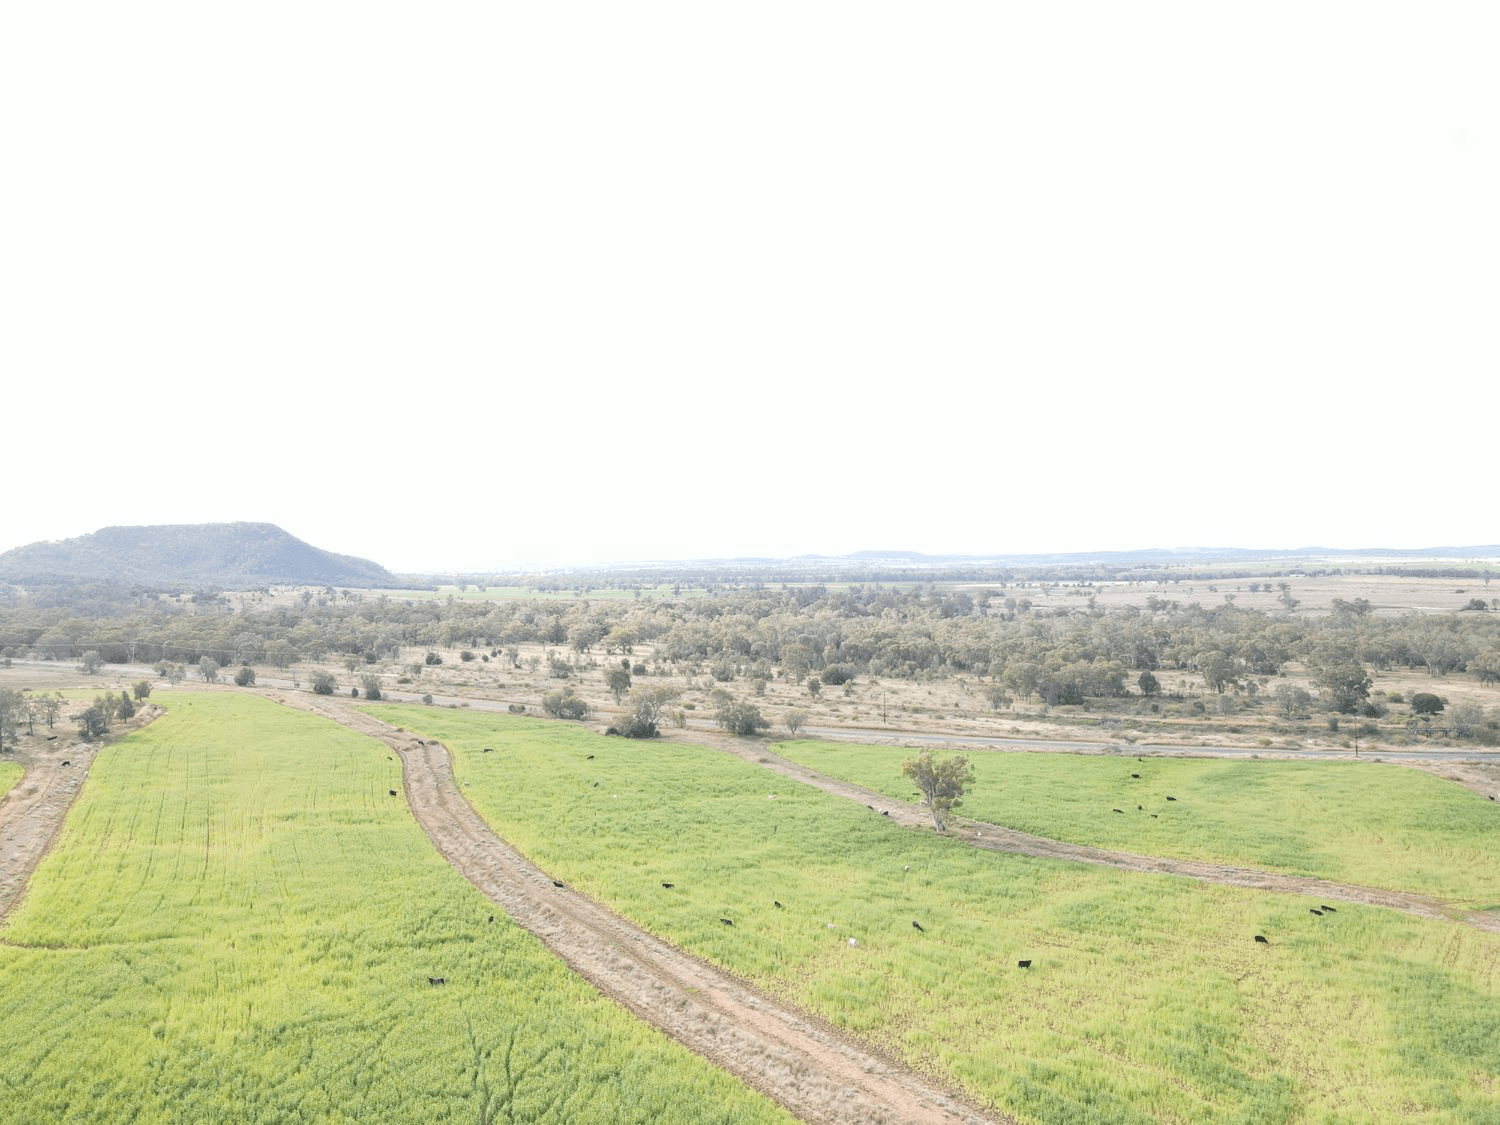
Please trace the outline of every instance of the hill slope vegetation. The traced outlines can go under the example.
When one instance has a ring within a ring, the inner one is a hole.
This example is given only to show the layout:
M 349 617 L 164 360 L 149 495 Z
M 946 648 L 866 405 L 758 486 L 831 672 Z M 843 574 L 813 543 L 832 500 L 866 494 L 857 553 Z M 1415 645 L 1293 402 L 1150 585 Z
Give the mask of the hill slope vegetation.
M 365 588 L 398 584 L 394 576 L 375 562 L 318 549 L 269 523 L 236 522 L 232 523 L 108 527 L 94 533 L 62 541 L 34 543 L 0 554 L 0 578 L 22 585 L 107 581 L 162 588 L 205 586 L 224 589 L 285 585 L 329 585 Z

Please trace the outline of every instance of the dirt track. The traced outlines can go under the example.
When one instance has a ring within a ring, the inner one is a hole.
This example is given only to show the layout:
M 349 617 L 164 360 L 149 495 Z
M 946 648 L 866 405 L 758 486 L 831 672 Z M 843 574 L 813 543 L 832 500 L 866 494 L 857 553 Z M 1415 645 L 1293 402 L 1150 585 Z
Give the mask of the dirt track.
M 22 739 L 13 759 L 26 770 L 19 782 L 0 798 L 0 922 L 20 900 L 32 872 L 57 835 L 97 753 L 98 744 L 79 742 L 71 729 L 49 741 L 44 734 Z M 121 730 L 137 730 L 163 712 L 161 708 L 146 703 Z
M 979 1111 L 926 1079 L 840 1035 L 814 1017 L 798 1012 L 640 930 L 579 893 L 560 887 L 496 835 L 457 791 L 447 750 L 333 700 L 293 691 L 269 691 L 268 698 L 339 722 L 385 743 L 400 754 L 408 803 L 440 853 L 475 886 L 603 992 L 657 1028 L 779 1102 L 805 1122 L 1012 1122 L 1009 1117 Z M 1425 897 L 1195 861 L 1163 859 L 1063 843 L 980 822 L 963 821 L 954 839 L 985 849 L 1105 865 L 1127 870 L 1173 874 L 1207 881 L 1379 906 L 1500 932 L 1500 917 L 1459 913 Z M 19 901 L 27 879 L 58 831 L 94 757 L 95 747 L 70 741 L 36 747 L 19 758 L 29 771 L 0 805 L 0 918 Z M 772 754 L 765 743 L 696 730 L 686 737 L 833 794 L 886 812 L 895 823 L 918 829 L 931 827 L 926 812 L 812 771 Z M 148 708 L 130 726 L 150 721 L 161 709 Z
M 1108 866 L 1124 870 L 1178 875 L 1203 881 L 1283 893 L 1295 893 L 1328 900 L 1379 906 L 1426 918 L 1457 921 L 1491 932 L 1500 932 L 1500 915 L 1452 910 L 1439 900 L 1419 895 L 1199 861 L 1144 856 L 1057 841 L 984 822 L 953 818 L 953 836 L 977 848 Z M 775 755 L 765 744 L 695 731 L 691 740 L 713 746 L 782 775 L 877 809 L 899 825 L 930 828 L 932 822 L 926 812 L 849 783 L 821 774 Z M 1432 772 L 1451 772 L 1454 768 L 1446 765 Z
M 441 853 L 482 892 L 604 993 L 665 1033 L 767 1095 L 807 1122 L 892 1123 L 1012 1122 L 1012 1118 L 979 1112 L 920 1076 L 848 1040 L 814 1018 L 765 997 L 742 982 L 645 933 L 577 892 L 561 887 L 495 835 L 456 789 L 448 751 L 332 700 L 291 692 L 269 694 L 280 702 L 327 717 L 380 740 L 400 754 L 407 798 L 414 814 Z

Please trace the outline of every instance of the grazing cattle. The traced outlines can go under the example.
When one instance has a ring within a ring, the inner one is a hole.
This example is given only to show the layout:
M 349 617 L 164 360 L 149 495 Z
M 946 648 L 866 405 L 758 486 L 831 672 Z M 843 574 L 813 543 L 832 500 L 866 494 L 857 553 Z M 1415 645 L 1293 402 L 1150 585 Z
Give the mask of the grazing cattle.
M 428 977 L 429 984 L 433 986 L 443 985 L 446 984 L 446 978 L 442 977 Z
M 588 754 L 590 755 L 587 755 L 585 760 L 592 760 L 596 757 L 592 754 Z
M 665 889 L 674 889 L 675 884 L 671 882 L 662 882 L 661 887 Z
M 1024 959 L 1022 960 L 1017 960 L 1018 968 L 1023 969 L 1029 969 L 1032 963 L 1031 959 Z
M 71 764 L 70 760 L 64 760 L 60 763 L 63 767 L 67 767 Z
M 596 781 L 592 783 L 592 787 L 596 787 L 595 788 L 599 787 L 600 783 Z
M 1140 779 L 1140 775 L 1137 773 L 1133 773 L 1130 775 L 1132 779 Z
M 734 923 L 729 919 L 720 917 L 719 921 L 724 925 L 733 927 Z
M 918 921 L 914 920 L 912 922 L 912 927 L 920 932 L 925 932 L 924 928 L 921 925 Z
M 853 947 L 857 947 L 858 944 L 856 939 L 851 937 L 848 941 L 849 946 Z
M 873 806 L 867 805 L 867 808 L 871 811 L 876 811 Z
M 780 900 L 773 900 L 773 904 L 776 909 L 783 909 L 783 904 L 778 901 Z
M 1262 944 L 1269 944 L 1268 939 L 1263 935 L 1256 934 L 1258 935 L 1254 935 L 1254 942 Z
M 387 791 L 392 798 L 398 795 L 396 790 L 392 789 Z
M 482 753 L 489 753 L 493 752 L 493 748 L 486 747 L 482 749 Z
M 1314 908 L 1310 908 L 1309 912 L 1314 915 L 1322 916 L 1323 912 L 1321 910 Z
M 557 888 L 562 888 L 566 885 L 561 881 L 553 880 L 553 886 Z
M 1158 814 L 1150 814 L 1153 819 L 1158 818 Z
M 1320 909 L 1325 913 L 1333 913 L 1337 912 L 1336 909 L 1325 904 L 1320 904 Z
M 1166 796 L 1166 800 L 1170 802 L 1174 802 L 1178 799 L 1173 796 Z
M 54 735 L 47 736 L 47 740 L 50 741 L 54 740 L 59 736 Z
M 495 919 L 493 915 L 489 915 L 488 920 L 489 924 L 493 924 Z
M 882 810 L 882 815 L 888 817 L 890 815 L 888 810 L 884 810 L 883 812 Z
M 1123 813 L 1123 810 L 1122 810 L 1118 808 L 1114 808 L 1111 810 L 1115 813 Z
M 1143 811 L 1143 806 L 1139 805 L 1137 807 L 1138 811 Z

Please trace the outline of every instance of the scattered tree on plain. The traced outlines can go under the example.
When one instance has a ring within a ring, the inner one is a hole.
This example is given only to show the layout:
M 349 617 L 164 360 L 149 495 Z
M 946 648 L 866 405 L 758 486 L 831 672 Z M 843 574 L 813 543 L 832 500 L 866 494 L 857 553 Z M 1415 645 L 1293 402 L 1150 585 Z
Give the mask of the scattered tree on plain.
M 667 687 L 634 688 L 630 694 L 631 710 L 628 716 L 615 726 L 616 733 L 631 738 L 652 738 L 659 736 L 661 723 L 666 717 L 668 705 L 677 698 L 679 693 Z
M 628 660 L 622 659 L 620 666 L 607 669 L 605 675 L 605 685 L 614 697 L 616 704 L 620 703 L 624 694 L 631 689 L 631 674 Z
M 577 720 L 586 719 L 592 710 L 582 697 L 578 696 L 571 686 L 558 691 L 547 692 L 543 697 L 542 706 L 546 713 L 562 719 Z
M 1323 667 L 1316 672 L 1315 681 L 1325 697 L 1330 709 L 1341 713 L 1352 714 L 1368 699 L 1372 681 L 1363 665 L 1356 662 L 1331 664 Z
M 952 810 L 960 806 L 965 792 L 973 785 L 975 778 L 974 767 L 963 754 L 944 760 L 938 760 L 929 752 L 924 752 L 916 759 L 903 762 L 902 775 L 912 780 L 922 794 L 932 816 L 937 832 L 946 833 L 947 829 L 944 817 Z
M 720 702 L 715 715 L 716 721 L 721 728 L 737 736 L 751 736 L 770 727 L 770 721 L 764 718 L 757 705 L 745 700 L 730 698 Z
M 1292 719 L 1305 716 L 1312 701 L 1312 695 L 1303 688 L 1288 684 L 1280 684 L 1272 693 L 1272 698 L 1277 707 L 1285 718 Z
M 801 709 L 794 708 L 785 712 L 782 717 L 783 725 L 794 739 L 806 724 L 808 717 L 807 712 Z

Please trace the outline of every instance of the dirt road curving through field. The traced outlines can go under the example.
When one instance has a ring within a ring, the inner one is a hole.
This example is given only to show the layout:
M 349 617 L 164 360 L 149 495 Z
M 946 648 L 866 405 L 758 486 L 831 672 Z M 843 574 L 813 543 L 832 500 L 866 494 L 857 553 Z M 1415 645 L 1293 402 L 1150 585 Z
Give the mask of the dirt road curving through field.
M 1421 917 L 1461 922 L 1486 931 L 1500 933 L 1500 915 L 1457 910 L 1431 897 L 1201 861 L 1152 857 L 1079 845 L 1037 836 L 990 823 L 950 817 L 954 837 L 976 848 L 1101 865 L 1132 871 L 1177 875 L 1204 881 L 1281 893 L 1300 894 L 1328 900 L 1384 907 Z M 764 743 L 694 730 L 690 741 L 714 747 L 793 780 L 801 781 L 834 795 L 870 806 L 904 827 L 931 828 L 932 822 L 926 811 L 842 780 L 824 775 L 774 754 Z
M 552 879 L 499 838 L 457 791 L 447 748 L 418 738 L 333 700 L 294 692 L 268 692 L 270 699 L 324 716 L 384 742 L 400 755 L 407 798 L 414 814 L 442 855 L 468 880 L 602 992 L 682 1044 L 779 1102 L 803 1121 L 835 1123 L 952 1123 L 1013 1122 L 1009 1117 L 981 1112 L 920 1076 L 850 1040 L 818 1020 L 763 995 L 741 981 L 657 939 L 576 892 L 555 886 Z

